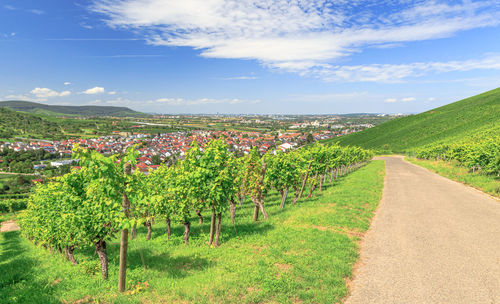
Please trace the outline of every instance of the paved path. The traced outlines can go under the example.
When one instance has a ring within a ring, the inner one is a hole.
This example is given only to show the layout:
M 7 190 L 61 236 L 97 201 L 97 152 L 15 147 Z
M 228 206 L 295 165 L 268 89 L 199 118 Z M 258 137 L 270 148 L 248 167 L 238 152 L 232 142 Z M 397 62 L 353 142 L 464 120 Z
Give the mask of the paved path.
M 0 232 L 5 232 L 16 231 L 20 229 L 20 227 L 18 226 L 16 221 L 12 220 L 8 220 L 1 223 L 0 224 Z
M 404 161 L 401 157 L 386 157 L 386 182 L 382 200 L 378 210 L 361 246 L 361 255 L 359 267 L 355 273 L 351 295 L 346 301 L 347 304 L 362 303 L 479 303 L 483 304 L 500 303 L 500 202 L 476 190 L 442 177 L 427 170 Z

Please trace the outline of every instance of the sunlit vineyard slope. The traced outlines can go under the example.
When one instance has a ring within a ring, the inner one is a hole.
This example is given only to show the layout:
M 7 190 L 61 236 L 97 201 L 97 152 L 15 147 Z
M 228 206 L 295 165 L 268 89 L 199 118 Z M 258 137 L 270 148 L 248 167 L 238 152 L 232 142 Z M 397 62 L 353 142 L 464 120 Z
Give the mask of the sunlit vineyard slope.
M 353 145 L 390 152 L 401 152 L 425 145 L 457 141 L 486 130 L 496 129 L 500 131 L 500 88 L 492 90 L 466 99 L 415 115 L 392 120 L 361 132 L 340 137 L 332 140 L 343 145 Z

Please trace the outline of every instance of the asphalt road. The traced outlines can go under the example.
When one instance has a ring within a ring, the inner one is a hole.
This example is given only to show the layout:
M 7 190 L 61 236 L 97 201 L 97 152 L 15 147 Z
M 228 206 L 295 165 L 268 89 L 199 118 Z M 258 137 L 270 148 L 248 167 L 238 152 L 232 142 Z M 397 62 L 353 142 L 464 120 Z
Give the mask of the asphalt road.
M 445 178 L 405 161 L 399 157 L 386 157 L 386 182 L 381 203 L 370 228 L 361 245 L 360 262 L 355 271 L 350 297 L 346 300 L 347 304 L 363 303 L 479 303 L 483 304 L 500 303 L 500 201 L 471 188 Z

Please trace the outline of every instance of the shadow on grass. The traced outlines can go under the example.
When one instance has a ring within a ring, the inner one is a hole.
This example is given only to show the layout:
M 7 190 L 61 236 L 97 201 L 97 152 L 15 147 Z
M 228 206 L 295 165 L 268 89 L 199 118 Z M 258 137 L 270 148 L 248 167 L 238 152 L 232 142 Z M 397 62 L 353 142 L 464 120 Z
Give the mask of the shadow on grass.
M 53 285 L 41 282 L 37 279 L 37 275 L 34 270 L 37 265 L 37 261 L 25 255 L 26 251 L 21 244 L 22 240 L 19 231 L 4 232 L 0 237 L 0 303 L 56 303 L 60 302 L 56 298 L 52 296 L 54 289 Z
M 165 273 L 166 277 L 179 278 L 183 278 L 191 275 L 193 271 L 196 272 L 202 271 L 216 265 L 216 263 L 207 259 L 201 257 L 189 255 L 187 256 L 179 256 L 173 257 L 168 250 L 159 254 L 155 254 L 148 248 L 142 248 L 140 249 L 135 249 L 130 251 L 128 255 L 128 269 L 141 269 L 145 268 Z

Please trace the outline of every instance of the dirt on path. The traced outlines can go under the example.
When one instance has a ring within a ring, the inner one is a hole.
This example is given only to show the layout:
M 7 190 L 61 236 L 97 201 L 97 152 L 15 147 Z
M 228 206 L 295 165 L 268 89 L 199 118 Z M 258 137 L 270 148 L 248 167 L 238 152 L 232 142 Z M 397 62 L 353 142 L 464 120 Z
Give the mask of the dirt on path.
M 0 232 L 5 232 L 16 231 L 20 229 L 20 227 L 18 226 L 16 221 L 12 220 L 8 220 L 1 223 L 0 224 Z
M 386 161 L 386 182 L 381 203 L 361 246 L 360 262 L 355 273 L 350 297 L 344 302 L 348 304 L 387 303 L 500 303 L 500 202 L 474 189 L 440 176 L 425 169 L 404 161 L 401 157 L 383 157 Z

